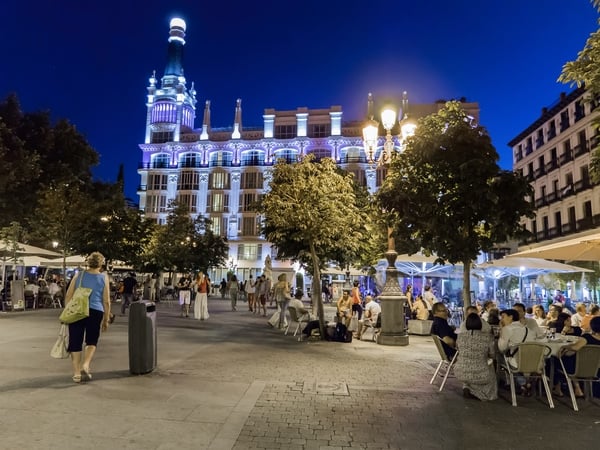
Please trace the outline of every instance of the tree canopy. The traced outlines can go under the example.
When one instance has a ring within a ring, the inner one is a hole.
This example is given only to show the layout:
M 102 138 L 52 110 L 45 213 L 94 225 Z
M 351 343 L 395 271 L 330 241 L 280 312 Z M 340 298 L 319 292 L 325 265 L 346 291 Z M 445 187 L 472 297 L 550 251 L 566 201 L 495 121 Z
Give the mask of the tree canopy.
M 512 237 L 518 237 L 527 231 L 520 223 L 521 216 L 532 216 L 533 211 L 531 187 L 525 178 L 518 174 L 500 169 L 498 165 L 498 155 L 485 128 L 474 123 L 458 102 L 448 102 L 439 112 L 421 119 L 414 136 L 408 138 L 405 151 L 392 160 L 386 179 L 377 194 L 380 204 L 393 218 L 394 235 L 402 242 L 412 242 L 411 253 L 422 248 L 426 252 L 434 253 L 442 260 L 455 264 L 460 263 L 464 265 L 463 288 L 463 299 L 466 305 L 470 304 L 470 274 L 471 262 L 483 251 L 490 251 L 496 243 L 504 242 Z
M 324 336 L 323 308 L 321 296 L 320 277 L 320 269 L 325 262 L 335 257 L 351 262 L 359 258 L 361 249 L 369 234 L 369 217 L 366 211 L 360 207 L 352 174 L 339 170 L 332 159 L 326 158 L 316 162 L 310 154 L 297 163 L 289 164 L 281 159 L 275 164 L 269 186 L 270 190 L 264 195 L 257 209 L 264 219 L 262 231 L 267 241 L 275 245 L 278 258 L 297 260 L 308 257 L 311 261 L 313 270 L 313 301 L 317 301 L 322 336 Z

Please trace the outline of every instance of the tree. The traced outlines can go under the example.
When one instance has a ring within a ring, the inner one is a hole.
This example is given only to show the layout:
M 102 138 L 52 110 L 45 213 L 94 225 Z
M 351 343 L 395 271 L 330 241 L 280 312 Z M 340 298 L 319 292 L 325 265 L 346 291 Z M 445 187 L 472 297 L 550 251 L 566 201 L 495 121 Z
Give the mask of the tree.
M 325 326 L 320 281 L 320 270 L 323 261 L 327 261 L 333 255 L 342 255 L 349 260 L 360 251 L 361 243 L 366 240 L 369 216 L 358 207 L 352 175 L 339 171 L 333 160 L 326 158 L 317 163 L 310 154 L 298 163 L 288 164 L 280 159 L 274 166 L 269 191 L 265 194 L 256 210 L 264 217 L 262 232 L 266 239 L 277 248 L 277 258 L 297 260 L 309 256 L 313 272 L 313 302 L 316 301 L 320 324 L 321 336 L 325 339 Z
M 190 217 L 188 206 L 173 201 L 169 206 L 170 210 L 165 226 L 157 227 L 144 253 L 144 259 L 150 268 L 155 271 L 166 269 L 171 273 L 177 269 L 179 272 L 201 270 L 206 272 L 208 268 L 225 264 L 228 251 L 228 246 L 225 239 L 213 233 L 210 220 L 199 216 L 195 218 Z
M 524 216 L 533 217 L 532 190 L 526 179 L 520 175 L 500 169 L 497 163 L 498 155 L 487 132 L 483 127 L 473 124 L 458 102 L 448 102 L 439 112 L 421 119 L 414 136 L 408 139 L 406 150 L 392 161 L 386 179 L 377 194 L 379 203 L 393 218 L 394 235 L 404 241 L 414 240 L 415 247 L 434 253 L 442 260 L 453 264 L 462 263 L 464 267 L 463 284 L 463 297 L 465 306 L 470 304 L 470 276 L 471 262 L 482 252 L 490 251 L 496 243 L 504 242 L 510 238 L 523 236 L 527 232 L 519 220 Z
M 98 154 L 72 124 L 63 119 L 53 125 L 48 111 L 24 113 L 15 94 L 10 94 L 0 105 L 0 225 L 7 225 L 12 219 L 24 223 L 38 207 L 39 200 L 47 189 L 63 184 L 80 183 L 90 188 L 92 178 L 91 167 L 98 164 L 99 158 Z
M 597 102 L 600 95 L 600 29 L 590 35 L 585 44 L 583 49 L 579 52 L 575 61 L 571 61 L 564 64 L 561 74 L 558 79 L 559 82 L 580 86 L 584 85 L 590 96 L 590 101 Z M 593 153 L 590 164 L 590 178 L 596 183 L 600 183 L 600 141 L 595 148 L 591 149 Z M 592 0 L 591 4 L 600 12 L 600 0 Z M 600 118 L 596 118 L 594 122 L 596 130 L 600 129 Z

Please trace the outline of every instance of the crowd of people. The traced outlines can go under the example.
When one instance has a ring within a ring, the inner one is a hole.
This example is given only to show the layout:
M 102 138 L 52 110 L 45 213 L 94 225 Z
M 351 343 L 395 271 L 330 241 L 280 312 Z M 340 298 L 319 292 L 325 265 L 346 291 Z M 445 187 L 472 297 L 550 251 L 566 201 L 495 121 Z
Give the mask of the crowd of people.
M 549 336 L 561 335 L 574 337 L 572 342 L 561 347 L 557 357 L 561 358 L 568 371 L 574 370 L 576 352 L 587 345 L 600 345 L 600 307 L 593 305 L 588 310 L 584 304 L 577 304 L 576 313 L 571 314 L 560 304 L 551 305 L 550 310 L 546 315 L 542 304 L 528 309 L 521 303 L 516 303 L 510 308 L 499 311 L 493 302 L 486 302 L 482 307 L 478 305 L 467 307 L 465 314 L 465 319 L 457 330 L 448 324 L 449 310 L 443 302 L 433 303 L 432 309 L 433 319 L 431 334 L 440 337 L 447 359 L 451 360 L 455 358 L 454 370 L 457 378 L 463 383 L 463 393 L 466 398 L 473 398 L 481 400 L 495 400 L 498 396 L 498 385 L 504 382 L 498 379 L 499 369 L 503 364 L 508 364 L 512 369 L 517 369 L 516 349 L 519 343 L 542 341 Z M 564 375 L 559 369 L 561 365 L 547 363 L 546 369 L 550 378 L 554 380 L 553 395 L 563 397 L 563 386 L 566 382 Z M 535 382 L 525 377 L 517 377 L 518 389 L 523 396 L 530 396 L 534 392 Z M 581 387 L 575 382 L 575 396 L 584 396 Z

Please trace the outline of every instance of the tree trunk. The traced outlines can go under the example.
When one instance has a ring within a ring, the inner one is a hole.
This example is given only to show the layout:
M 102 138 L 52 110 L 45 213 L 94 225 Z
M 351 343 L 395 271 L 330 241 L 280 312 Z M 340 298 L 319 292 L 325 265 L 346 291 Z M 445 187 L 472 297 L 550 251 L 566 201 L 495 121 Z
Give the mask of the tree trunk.
M 316 253 L 313 243 L 311 241 L 310 246 L 310 251 L 314 269 L 313 276 L 313 302 L 316 301 L 319 324 L 320 335 L 322 340 L 326 339 L 324 312 L 323 303 L 321 293 L 321 285 L 319 263 L 319 259 Z
M 471 306 L 470 283 L 471 261 L 471 260 L 463 261 L 463 309 L 465 309 L 469 306 Z

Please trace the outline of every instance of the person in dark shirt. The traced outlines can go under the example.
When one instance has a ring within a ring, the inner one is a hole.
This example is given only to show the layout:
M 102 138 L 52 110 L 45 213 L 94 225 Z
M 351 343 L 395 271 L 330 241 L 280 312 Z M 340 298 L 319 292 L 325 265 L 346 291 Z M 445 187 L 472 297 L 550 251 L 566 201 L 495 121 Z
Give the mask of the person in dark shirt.
M 446 355 L 451 359 L 456 352 L 456 343 L 457 335 L 453 327 L 448 324 L 449 311 L 444 303 L 440 302 L 433 304 L 432 310 L 433 314 L 433 322 L 430 334 L 439 336 L 442 340 L 443 345 Z
M 121 315 L 124 315 L 127 308 L 130 304 L 135 298 L 135 291 L 138 283 L 136 277 L 134 273 L 129 273 L 127 277 L 123 281 L 123 287 L 122 298 L 123 300 L 121 308 Z

